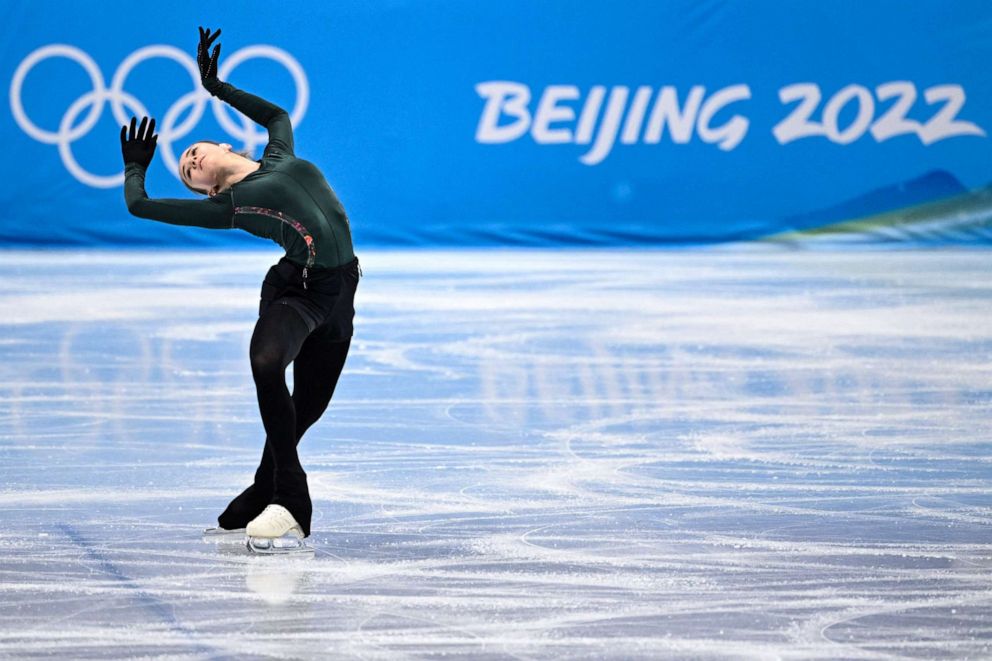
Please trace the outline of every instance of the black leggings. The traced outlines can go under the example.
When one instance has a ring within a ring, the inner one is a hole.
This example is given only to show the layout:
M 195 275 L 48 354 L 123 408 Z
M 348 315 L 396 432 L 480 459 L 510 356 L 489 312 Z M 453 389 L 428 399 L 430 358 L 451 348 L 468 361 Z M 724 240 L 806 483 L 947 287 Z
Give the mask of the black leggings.
M 304 471 L 300 463 L 296 447 L 303 435 L 321 416 L 328 406 L 348 354 L 351 339 L 331 340 L 318 327 L 313 333 L 296 309 L 276 302 L 267 307 L 257 321 L 250 345 L 251 366 L 266 438 L 262 459 L 255 475 L 254 483 L 232 501 L 217 520 L 224 529 L 243 528 L 270 503 L 279 504 L 287 508 L 301 526 L 305 535 L 310 535 L 312 507 Z M 292 362 L 294 366 L 293 395 L 286 388 L 285 369 Z

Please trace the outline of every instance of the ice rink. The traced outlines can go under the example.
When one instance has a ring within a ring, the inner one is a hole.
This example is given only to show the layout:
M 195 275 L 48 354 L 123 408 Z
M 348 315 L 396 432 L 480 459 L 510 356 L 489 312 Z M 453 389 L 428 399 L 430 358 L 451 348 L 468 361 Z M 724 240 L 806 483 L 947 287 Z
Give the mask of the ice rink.
M 200 533 L 250 480 L 264 441 L 247 356 L 261 279 L 280 252 L 1 252 L 0 271 L 0 657 L 235 659 L 275 658 L 671 659 L 887 659 L 992 657 L 992 256 L 986 251 L 800 252 L 796 250 L 359 252 L 365 276 L 358 287 L 355 343 L 331 407 L 300 444 L 314 502 L 312 558 L 252 557 L 240 543 L 206 543 Z

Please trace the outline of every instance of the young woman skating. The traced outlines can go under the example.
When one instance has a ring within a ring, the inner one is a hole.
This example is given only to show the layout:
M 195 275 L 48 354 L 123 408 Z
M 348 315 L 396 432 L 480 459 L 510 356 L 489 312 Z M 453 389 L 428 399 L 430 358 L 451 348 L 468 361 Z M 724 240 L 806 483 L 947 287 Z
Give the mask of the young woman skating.
M 156 147 L 155 120 L 144 117 L 136 128 L 136 117 L 120 131 L 125 170 L 125 197 L 129 211 L 136 216 L 173 224 L 218 229 L 241 229 L 276 242 L 286 250 L 286 255 L 270 268 L 262 283 L 260 308 L 250 345 L 250 359 L 266 441 L 254 482 L 231 502 L 218 519 L 221 530 L 246 531 L 249 548 L 262 553 L 299 549 L 310 530 L 312 507 L 305 474 L 297 453 L 297 444 L 307 429 L 317 421 L 328 406 L 347 356 L 353 331 L 354 298 L 360 274 L 352 243 L 348 217 L 331 187 L 314 164 L 295 157 L 292 126 L 286 110 L 217 79 L 220 44 L 209 50 L 219 33 L 201 29 L 197 57 L 203 88 L 267 129 L 270 139 L 259 162 L 231 151 L 231 146 L 207 141 L 193 143 L 180 155 L 179 176 L 190 189 L 208 196 L 204 199 L 149 199 L 143 184 Z M 285 384 L 285 369 L 293 362 L 294 383 L 291 395 Z

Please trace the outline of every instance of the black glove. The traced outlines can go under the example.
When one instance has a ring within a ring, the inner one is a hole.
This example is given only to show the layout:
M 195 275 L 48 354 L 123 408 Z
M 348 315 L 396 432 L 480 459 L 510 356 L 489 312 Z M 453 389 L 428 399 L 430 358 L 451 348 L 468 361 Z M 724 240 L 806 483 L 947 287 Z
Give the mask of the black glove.
M 150 124 L 148 122 L 149 118 L 144 116 L 136 133 L 136 117 L 131 117 L 129 134 L 127 125 L 122 127 L 120 136 L 123 158 L 125 165 L 132 163 L 138 164 L 145 168 L 149 166 L 155 152 L 158 136 L 154 135 L 155 119 L 151 119 Z
M 209 91 L 218 82 L 217 75 L 217 66 L 221 45 L 217 44 L 214 48 L 212 56 L 209 51 L 213 42 L 220 34 L 222 30 L 219 29 L 211 35 L 209 29 L 205 30 L 199 26 L 200 39 L 197 51 L 197 62 L 199 67 L 202 85 Z

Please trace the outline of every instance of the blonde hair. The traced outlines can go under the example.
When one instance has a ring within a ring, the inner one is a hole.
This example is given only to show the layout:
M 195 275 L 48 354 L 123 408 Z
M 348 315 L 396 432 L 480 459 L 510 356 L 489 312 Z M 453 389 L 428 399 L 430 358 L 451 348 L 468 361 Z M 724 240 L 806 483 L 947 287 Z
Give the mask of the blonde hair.
M 182 182 L 191 192 L 202 195 L 208 195 L 208 191 L 199 190 L 195 188 L 184 178 L 183 173 L 182 166 L 178 165 L 179 177 Z M 234 153 L 249 160 L 254 160 L 251 152 L 247 150 L 241 150 Z M 220 143 L 210 140 L 198 140 L 192 144 L 206 143 L 220 146 Z

